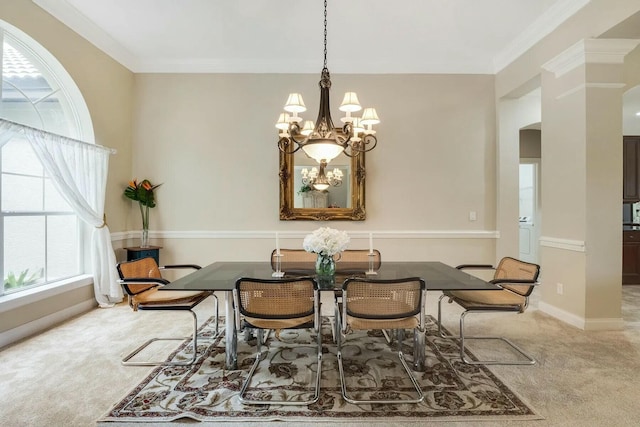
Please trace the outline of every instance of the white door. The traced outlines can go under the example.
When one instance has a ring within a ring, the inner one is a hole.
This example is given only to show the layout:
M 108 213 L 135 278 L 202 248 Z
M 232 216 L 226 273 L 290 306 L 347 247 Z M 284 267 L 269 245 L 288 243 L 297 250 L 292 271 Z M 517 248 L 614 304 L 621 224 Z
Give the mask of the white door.
M 519 256 L 521 260 L 534 263 L 538 263 L 538 253 L 540 226 L 539 191 L 538 193 L 539 184 L 538 175 L 539 163 L 539 159 L 528 160 L 522 159 L 519 168 L 519 226 L 520 230 L 519 235 Z

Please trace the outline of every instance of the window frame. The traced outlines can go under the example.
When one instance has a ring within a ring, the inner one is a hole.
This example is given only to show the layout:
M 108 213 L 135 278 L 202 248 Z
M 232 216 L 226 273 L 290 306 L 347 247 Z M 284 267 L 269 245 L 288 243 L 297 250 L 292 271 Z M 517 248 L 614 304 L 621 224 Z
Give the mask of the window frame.
M 2 240 L 0 247 L 0 270 L 4 281 L 0 289 L 0 308 L 4 307 L 4 303 L 25 297 L 27 302 L 35 299 L 33 295 L 40 293 L 49 294 L 50 290 L 59 286 L 69 290 L 77 287 L 80 282 L 86 285 L 89 262 L 87 239 L 91 237 L 89 227 L 72 211 L 47 210 L 43 199 L 42 210 L 32 211 L 2 211 L 0 205 L 0 236 Z M 82 94 L 70 75 L 55 57 L 26 33 L 0 19 L 0 45 L 4 51 L 4 41 L 7 40 L 10 45 L 26 57 L 38 70 L 51 88 L 52 92 L 33 102 L 28 96 L 22 95 L 30 102 L 42 124 L 41 129 L 95 144 L 93 126 L 88 108 Z M 5 291 L 4 286 L 5 275 L 4 268 L 4 222 L 6 217 L 27 217 L 30 216 L 44 217 L 45 227 L 44 241 L 45 255 L 43 282 L 13 290 Z M 48 230 L 50 217 L 63 216 L 75 216 L 77 227 L 77 240 L 76 244 L 78 273 L 67 277 L 58 277 L 54 280 L 48 280 Z M 37 104 L 52 96 L 56 96 L 61 108 L 67 129 L 64 133 L 57 129 L 52 130 L 40 113 Z M 45 197 L 46 184 L 50 178 L 42 174 L 43 197 Z M 0 75 L 4 84 L 3 65 L 0 60 Z M 0 167 L 0 192 L 2 187 L 3 173 Z M 0 98 L 2 94 L 2 85 L 0 85 Z M 0 151 L 0 163 L 3 155 Z

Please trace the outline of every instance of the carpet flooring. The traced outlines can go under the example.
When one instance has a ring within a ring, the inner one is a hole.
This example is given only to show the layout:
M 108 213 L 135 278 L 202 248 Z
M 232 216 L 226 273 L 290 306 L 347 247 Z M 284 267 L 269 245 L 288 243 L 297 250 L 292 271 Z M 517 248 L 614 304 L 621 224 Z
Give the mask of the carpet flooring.
M 427 323 L 426 372 L 414 372 L 426 398 L 421 404 L 376 404 L 354 405 L 346 402 L 341 398 L 335 345 L 332 341 L 329 323 L 323 325 L 323 352 L 320 399 L 316 404 L 304 406 L 266 405 L 244 405 L 236 398 L 255 356 L 255 343 L 238 340 L 238 370 L 224 370 L 224 336 L 215 337 L 211 327 L 211 318 L 201 329 L 198 341 L 199 359 L 191 367 L 158 367 L 101 418 L 99 424 L 135 422 L 163 422 L 188 419 L 203 421 L 240 421 L 261 420 L 304 421 L 305 425 L 317 422 L 363 420 L 394 422 L 429 420 L 447 421 L 530 420 L 543 418 L 484 366 L 471 366 L 461 363 L 456 342 L 438 337 L 434 319 L 430 317 Z M 312 392 L 310 384 L 317 368 L 314 338 L 311 331 L 301 330 L 283 331 L 279 340 L 271 335 L 267 344 L 269 352 L 254 375 L 249 391 L 252 397 L 292 400 L 306 399 Z M 396 354 L 380 334 L 375 332 L 360 332 L 347 335 L 343 350 L 348 388 L 358 397 L 384 396 L 400 399 L 415 395 L 409 380 L 402 368 Z M 192 347 L 186 340 L 169 358 L 177 360 L 190 358 Z M 408 333 L 402 348 L 410 360 L 412 337 Z

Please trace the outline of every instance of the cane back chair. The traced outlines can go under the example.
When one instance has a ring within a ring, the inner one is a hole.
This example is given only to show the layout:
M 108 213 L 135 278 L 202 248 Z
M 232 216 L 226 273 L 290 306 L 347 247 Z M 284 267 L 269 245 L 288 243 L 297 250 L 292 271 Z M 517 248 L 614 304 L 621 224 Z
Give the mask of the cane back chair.
M 191 264 L 169 265 L 159 267 L 154 258 L 149 257 L 141 259 L 118 263 L 117 268 L 120 279 L 120 283 L 128 297 L 130 307 L 135 311 L 152 310 L 189 311 L 193 318 L 193 332 L 191 337 L 151 338 L 122 359 L 122 365 L 139 366 L 150 366 L 163 365 L 184 366 L 193 364 L 197 358 L 197 336 L 198 326 L 197 317 L 193 309 L 208 297 L 212 295 L 215 299 L 215 333 L 218 334 L 218 298 L 210 291 L 162 291 L 158 289 L 170 282 L 162 277 L 161 271 L 168 269 L 200 269 L 199 265 Z M 192 337 L 193 356 L 188 362 L 158 361 L 131 361 L 131 359 L 152 343 L 158 341 L 183 341 Z
M 235 321 L 237 329 L 250 328 L 257 330 L 256 351 L 255 360 L 240 390 L 239 400 L 245 404 L 307 405 L 317 402 L 319 397 L 322 362 L 322 342 L 320 318 L 320 297 L 317 282 L 311 277 L 271 279 L 241 278 L 236 281 L 234 292 Z M 263 331 L 276 330 L 275 337 L 279 339 L 279 332 L 284 329 L 312 329 L 317 335 L 316 343 L 317 351 L 317 370 L 314 383 L 314 395 L 308 400 L 275 400 L 272 393 L 267 400 L 254 399 L 247 396 L 247 390 L 254 374 L 260 363 L 267 355 L 269 350 L 262 352 L 263 336 Z
M 365 272 L 369 270 L 377 271 L 381 265 L 381 254 L 379 250 L 347 249 L 339 254 L 336 258 L 336 283 L 343 281 L 347 278 L 350 273 L 359 272 Z M 317 258 L 317 254 L 309 252 L 303 249 L 280 249 L 280 255 L 278 255 L 278 251 L 274 249 L 271 255 L 271 265 L 273 270 L 277 271 L 278 257 L 280 261 L 280 271 L 292 273 L 297 271 L 309 274 L 315 271 L 315 265 Z M 333 339 L 334 343 L 336 341 L 337 331 L 336 333 L 337 324 L 332 316 L 329 314 Z M 341 297 L 342 291 L 338 288 L 335 292 L 335 303 L 339 303 Z M 385 331 L 385 337 L 389 337 Z
M 420 403 L 424 398 L 422 391 L 413 374 L 405 361 L 402 346 L 405 329 L 413 329 L 415 334 L 424 333 L 425 317 L 423 301 L 425 297 L 426 288 L 424 280 L 417 278 L 405 278 L 389 280 L 382 280 L 355 278 L 350 278 L 344 281 L 343 288 L 342 303 L 336 306 L 336 317 L 340 330 L 337 335 L 338 363 L 343 398 L 348 402 L 356 404 L 376 403 L 380 404 L 389 403 Z M 386 329 L 397 330 L 398 357 L 415 390 L 417 397 L 405 399 L 390 399 L 386 398 L 365 400 L 354 397 L 348 391 L 344 372 L 342 348 L 344 336 L 352 330 L 384 330 Z
M 491 269 L 495 270 L 493 278 L 490 282 L 499 285 L 501 290 L 446 291 L 440 296 L 438 304 L 438 320 L 439 334 L 445 338 L 455 338 L 460 340 L 460 355 L 463 362 L 468 364 L 501 365 L 532 365 L 536 363 L 535 359 L 529 355 L 507 338 L 498 336 L 469 336 L 465 334 L 465 317 L 470 313 L 507 312 L 516 313 L 524 313 L 528 306 L 529 297 L 535 288 L 540 271 L 539 265 L 522 261 L 509 257 L 503 257 L 497 267 L 479 264 L 465 264 L 455 267 L 461 270 L 466 269 Z M 489 360 L 470 360 L 465 353 L 465 341 L 474 339 L 485 340 L 501 340 L 511 347 L 514 351 L 520 354 L 525 359 Z M 464 309 L 460 317 L 459 336 L 451 336 L 443 333 L 441 320 L 442 300 L 449 298 L 449 303 L 455 302 Z

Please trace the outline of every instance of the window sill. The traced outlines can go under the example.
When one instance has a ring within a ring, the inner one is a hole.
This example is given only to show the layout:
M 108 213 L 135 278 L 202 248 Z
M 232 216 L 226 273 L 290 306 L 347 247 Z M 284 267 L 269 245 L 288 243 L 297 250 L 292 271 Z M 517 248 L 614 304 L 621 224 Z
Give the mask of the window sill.
M 85 274 L 77 276 L 57 282 L 52 283 L 24 291 L 0 296 L 0 313 L 15 309 L 36 302 L 76 289 L 86 286 L 91 285 L 93 281 L 92 275 Z

